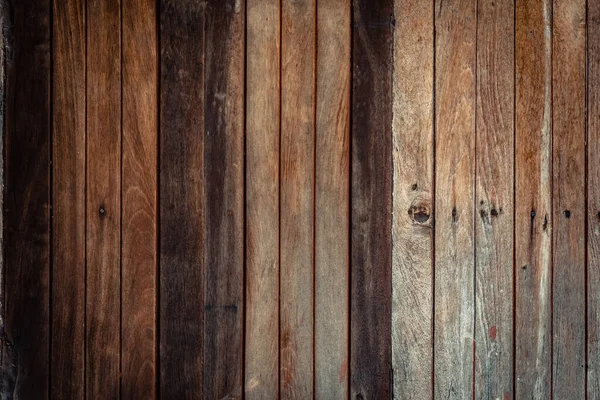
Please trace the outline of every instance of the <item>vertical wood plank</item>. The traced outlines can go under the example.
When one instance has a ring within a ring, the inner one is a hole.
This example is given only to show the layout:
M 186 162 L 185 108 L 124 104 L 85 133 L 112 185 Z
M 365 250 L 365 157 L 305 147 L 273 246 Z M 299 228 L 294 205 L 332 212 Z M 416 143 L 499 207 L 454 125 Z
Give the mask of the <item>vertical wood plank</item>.
M 16 382 L 11 394 L 18 398 L 46 398 L 49 393 L 49 353 L 50 337 L 49 314 L 50 238 L 50 126 L 51 76 L 50 21 L 51 3 L 47 1 L 24 0 L 11 3 L 9 9 L 12 25 L 12 42 L 9 49 L 11 56 L 8 60 L 7 80 L 4 200 L 4 259 L 6 270 L 4 285 L 6 335 L 14 349 L 16 368 Z
M 158 121 L 157 98 L 158 70 L 156 19 L 156 2 L 149 0 L 123 0 L 123 33 L 122 110 L 123 114 L 122 223 L 122 379 L 122 398 L 152 399 L 156 394 L 156 310 L 157 226 L 157 161 Z
M 600 164 L 596 161 L 600 150 L 600 1 L 588 1 L 587 31 L 587 64 L 588 74 L 587 78 L 588 110 L 587 120 L 588 128 L 588 147 L 587 151 L 588 161 L 588 179 L 587 183 L 588 197 L 588 223 L 587 238 L 588 260 L 587 271 L 588 277 L 587 288 L 588 300 L 587 316 L 588 342 L 587 340 L 588 352 L 587 357 L 588 363 L 587 390 L 589 399 L 600 399 Z
M 515 51 L 516 83 L 515 116 L 516 120 L 515 145 L 515 341 L 515 398 L 550 398 L 551 360 L 551 249 L 552 215 L 551 206 L 552 178 L 551 137 L 552 109 L 552 5 L 550 0 L 525 0 L 516 3 L 516 47 Z
M 514 146 L 514 4 L 512 0 L 500 0 L 493 2 L 478 2 L 477 17 L 477 46 L 476 133 L 476 188 L 477 212 L 475 228 L 476 250 L 476 283 L 475 398 L 513 398 L 513 246 Z
M 193 0 L 176 1 L 162 0 L 160 4 L 160 122 L 159 188 L 160 194 L 160 289 L 159 293 L 160 321 L 160 397 L 165 398 L 191 398 L 203 393 L 203 335 L 204 281 L 205 265 L 204 228 L 205 206 L 204 200 L 205 184 L 203 171 L 204 163 L 204 73 L 205 19 L 206 3 Z
M 238 0 L 212 0 L 207 3 L 206 25 L 205 74 L 204 161 L 206 218 L 205 227 L 205 259 L 204 350 L 203 395 L 204 399 L 242 398 L 243 317 L 244 195 L 244 9 L 244 3 Z
M 349 239 L 350 131 L 350 86 L 351 10 L 350 3 L 345 0 L 319 0 L 317 6 L 317 65 L 315 175 L 315 378 L 315 398 L 344 399 L 348 397 L 349 295 Z
M 53 175 L 52 185 L 53 211 L 52 238 L 53 254 L 52 289 L 51 376 L 51 398 L 78 399 L 84 397 L 84 386 L 85 292 L 85 228 L 86 114 L 86 47 L 85 0 L 55 1 L 53 3 L 53 88 L 52 92 L 53 126 Z
M 313 271 L 314 173 L 315 107 L 314 103 L 315 75 L 316 5 L 314 0 L 283 0 L 282 5 L 281 105 L 280 202 L 280 271 L 281 275 L 280 284 L 280 387 L 282 398 L 313 398 Z
M 87 251 L 86 344 L 86 398 L 118 398 L 120 394 L 120 287 L 121 261 L 120 257 L 121 201 L 121 30 L 120 0 L 89 0 L 88 4 L 87 29 L 88 40 L 87 87 L 87 217 Z
M 586 2 L 582 0 L 573 1 L 555 0 L 553 7 L 553 218 L 553 306 L 552 310 L 553 332 L 553 347 L 552 397 L 557 398 L 585 398 L 585 250 L 585 172 L 586 53 Z
M 352 398 L 391 398 L 391 267 L 392 252 L 391 235 L 392 165 L 392 82 L 393 60 L 393 0 L 353 0 L 352 127 L 351 236 L 351 392 Z
M 433 338 L 432 334 L 433 278 L 433 111 L 433 76 L 434 48 L 433 3 L 414 0 L 396 0 L 394 4 L 396 19 L 394 45 L 393 140 L 393 155 L 394 169 L 392 242 L 393 247 L 392 346 L 392 362 L 394 377 L 394 398 L 407 399 L 423 399 L 432 398 Z
M 247 0 L 246 93 L 246 277 L 245 395 L 249 399 L 277 398 L 279 392 L 279 201 L 280 119 L 280 0 Z
M 476 20 L 476 2 L 472 0 L 436 1 L 436 76 L 435 89 L 436 155 L 435 210 L 436 214 L 435 235 L 435 338 L 434 342 L 435 376 L 434 394 L 436 398 L 464 399 L 473 397 L 474 295 L 474 198 L 475 144 Z

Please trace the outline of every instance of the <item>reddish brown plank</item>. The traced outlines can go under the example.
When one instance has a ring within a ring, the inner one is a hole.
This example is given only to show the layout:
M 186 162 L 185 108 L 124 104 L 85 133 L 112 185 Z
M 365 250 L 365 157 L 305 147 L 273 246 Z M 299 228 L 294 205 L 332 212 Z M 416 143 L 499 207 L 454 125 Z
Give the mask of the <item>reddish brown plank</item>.
M 516 3 L 516 32 L 515 65 L 516 69 L 515 130 L 515 330 L 515 398 L 550 398 L 551 360 L 551 228 L 552 224 L 551 195 L 552 160 L 551 156 L 552 52 L 551 19 L 552 5 L 550 0 L 527 0 Z
M 4 161 L 4 248 L 3 267 L 6 271 L 3 291 L 6 338 L 10 343 L 9 352 L 2 355 L 15 357 L 2 364 L 14 364 L 16 376 L 2 378 L 9 380 L 6 392 L 17 398 L 46 398 L 49 393 L 49 355 L 50 333 L 49 309 L 50 249 L 50 127 L 51 75 L 51 3 L 47 0 L 22 0 L 2 7 L 4 21 L 10 21 L 10 31 L 3 26 L 11 36 L 9 57 L 6 62 L 6 122 Z
M 435 121 L 436 125 L 435 232 L 435 244 L 434 361 L 434 397 L 448 399 L 465 399 L 473 397 L 474 317 L 474 239 L 475 133 L 476 35 L 476 2 L 472 0 L 439 0 L 435 5 L 436 43 Z
M 317 35 L 318 39 L 317 62 L 315 181 L 315 334 L 315 398 L 332 399 L 343 399 L 348 398 L 349 336 L 349 207 L 350 161 L 350 93 L 351 5 L 345 0 L 319 0 L 317 6 Z
M 586 2 L 582 0 L 555 0 L 553 6 L 553 94 L 552 99 L 553 117 L 553 241 L 552 319 L 553 343 L 552 397 L 557 398 L 585 398 L 585 300 L 585 154 L 586 126 L 585 122 L 586 102 Z
M 280 0 L 247 0 L 246 93 L 246 285 L 245 396 L 250 399 L 277 398 L 279 391 L 279 208 L 280 78 Z
M 206 223 L 205 242 L 204 335 L 204 369 L 203 398 L 208 399 L 238 399 L 242 397 L 243 314 L 244 194 L 244 2 L 239 0 L 210 0 L 207 4 L 206 18 L 205 73 L 204 160 Z
M 84 389 L 85 289 L 85 192 L 86 150 L 86 56 L 85 1 L 79 0 L 53 1 L 53 139 L 53 178 L 52 182 L 53 214 L 52 236 L 53 256 L 52 286 L 51 379 L 51 398 L 78 399 L 84 397 Z
M 352 94 L 351 223 L 351 392 L 352 398 L 391 398 L 391 260 L 392 256 L 391 231 L 392 167 L 392 87 L 393 55 L 393 0 L 353 0 Z
M 152 399 L 156 394 L 156 323 L 157 213 L 157 149 L 158 133 L 157 72 L 158 66 L 156 20 L 156 2 L 149 0 L 123 0 L 122 9 L 122 49 L 123 53 L 122 90 L 123 134 L 122 155 L 122 316 L 122 371 L 121 376 L 122 398 Z

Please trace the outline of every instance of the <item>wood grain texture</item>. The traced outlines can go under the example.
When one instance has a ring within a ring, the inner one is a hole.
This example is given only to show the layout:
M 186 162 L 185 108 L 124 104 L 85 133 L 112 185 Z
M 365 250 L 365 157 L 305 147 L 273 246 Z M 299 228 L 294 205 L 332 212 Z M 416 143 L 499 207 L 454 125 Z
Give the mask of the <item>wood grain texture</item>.
M 51 398 L 78 399 L 84 397 L 85 319 L 85 242 L 86 234 L 85 230 L 86 130 L 86 48 L 85 1 L 79 0 L 53 1 L 53 88 L 52 93 L 53 125 L 52 202 L 53 206 L 52 233 L 53 260 L 52 283 L 51 382 Z
M 435 398 L 456 399 L 473 398 L 474 308 L 474 239 L 475 129 L 476 37 L 476 5 L 474 0 L 436 1 L 435 11 L 436 21 L 436 78 L 435 87 L 436 153 L 435 210 L 436 214 L 435 237 L 435 285 L 434 394 Z
M 391 273 L 392 245 L 391 241 L 392 175 L 392 83 L 393 61 L 393 0 L 353 0 L 352 122 L 351 195 L 351 364 L 351 398 L 391 398 Z
M 434 224 L 433 201 L 433 71 L 434 54 L 433 3 L 414 0 L 396 0 L 394 4 L 396 19 L 394 43 L 393 130 L 393 222 L 391 231 L 393 247 L 392 320 L 392 357 L 394 398 L 405 399 L 432 399 L 433 337 L 432 325 L 433 289 L 433 228 Z
M 553 198 L 553 286 L 552 290 L 553 352 L 552 397 L 557 398 L 585 398 L 585 310 L 585 204 L 586 78 L 586 2 L 581 0 L 573 1 L 555 0 L 553 6 Z
M 476 277 L 475 330 L 475 398 L 513 398 L 513 290 L 514 162 L 514 16 L 514 4 L 512 0 L 501 0 L 493 2 L 478 2 L 476 118 L 476 205 L 475 241 L 476 245 L 475 260 Z
M 282 277 L 280 284 L 280 392 L 281 398 L 298 399 L 313 397 L 313 355 L 314 243 L 313 239 L 314 207 L 315 85 L 316 7 L 315 0 L 283 0 L 282 4 L 281 97 L 280 209 L 280 272 Z
M 121 60 L 120 0 L 103 1 L 93 0 L 87 3 L 87 33 L 88 41 L 87 58 L 87 157 L 86 242 L 87 271 L 86 318 L 86 397 L 91 399 L 102 398 L 118 398 L 120 394 L 120 336 L 121 259 L 120 255 L 121 207 Z
M 317 58 L 315 181 L 315 328 L 314 334 L 315 350 L 315 398 L 332 399 L 344 399 L 348 397 L 349 341 L 349 264 L 350 192 L 350 91 L 351 83 L 350 70 L 351 28 L 350 3 L 345 0 L 319 0 L 317 7 L 317 35 L 318 39 Z
M 246 55 L 247 59 L 246 74 L 246 319 L 245 356 L 245 394 L 248 399 L 276 398 L 279 393 L 279 202 L 280 116 L 280 2 L 276 0 L 248 0 L 246 5 L 247 37 Z
M 150 0 L 122 0 L 122 58 L 122 96 L 123 125 L 122 130 L 122 311 L 121 319 L 122 329 L 122 362 L 121 385 L 123 398 L 152 399 L 156 394 L 156 336 L 157 244 L 158 220 L 157 216 L 158 106 L 157 92 L 158 88 L 158 71 L 156 3 Z
M 9 56 L 7 60 L 6 115 L 4 189 L 4 262 L 6 266 L 3 293 L 4 297 L 6 338 L 10 343 L 16 365 L 16 381 L 10 395 L 18 399 L 33 398 L 46 398 L 49 393 L 49 367 L 50 323 L 49 319 L 50 239 L 50 154 L 51 46 L 51 2 L 42 0 L 25 0 L 12 3 L 8 10 L 12 25 L 12 38 Z
M 159 108 L 160 128 L 159 183 L 160 197 L 160 288 L 159 292 L 160 322 L 159 334 L 160 348 L 160 397 L 165 398 L 175 398 L 188 399 L 198 397 L 203 391 L 204 296 L 205 252 L 205 215 L 204 138 L 205 93 L 204 62 L 206 12 L 206 3 L 193 0 L 178 1 L 162 0 L 160 4 L 160 103 Z
M 550 398 L 551 360 L 551 303 L 552 177 L 552 152 L 551 148 L 552 100 L 552 5 L 550 0 L 527 0 L 516 3 L 516 34 L 515 65 L 516 69 L 515 130 L 515 288 L 515 398 Z
M 212 0 L 207 3 L 206 17 L 205 74 L 204 160 L 206 219 L 205 245 L 204 334 L 204 371 L 203 398 L 208 399 L 240 399 L 242 395 L 243 322 L 244 240 L 244 11 L 245 4 L 238 0 Z

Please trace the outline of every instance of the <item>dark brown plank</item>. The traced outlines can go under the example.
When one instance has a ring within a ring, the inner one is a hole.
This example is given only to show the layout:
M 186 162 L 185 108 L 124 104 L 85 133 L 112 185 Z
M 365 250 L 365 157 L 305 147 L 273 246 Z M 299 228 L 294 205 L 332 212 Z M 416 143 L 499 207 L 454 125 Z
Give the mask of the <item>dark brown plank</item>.
M 85 286 L 85 227 L 86 115 L 86 45 L 85 0 L 54 0 L 53 5 L 53 159 L 53 178 L 52 182 L 53 206 L 52 244 L 53 248 L 52 295 L 51 370 L 51 398 L 79 399 L 84 397 Z
M 393 247 L 392 320 L 392 357 L 394 398 L 405 399 L 432 399 L 433 341 L 433 229 L 434 225 L 433 206 L 433 156 L 434 152 L 433 129 L 434 49 L 433 2 L 425 2 L 421 0 L 394 0 L 396 20 L 394 41 L 393 136 L 393 223 L 391 232 Z
M 434 361 L 434 397 L 448 399 L 467 399 L 473 397 L 474 315 L 474 233 L 475 140 L 476 26 L 476 0 L 438 0 L 435 7 L 436 43 L 435 121 L 436 125 L 435 221 L 435 244 Z
M 314 245 L 313 241 L 314 203 L 315 90 L 316 8 L 315 0 L 290 1 L 284 0 L 282 4 L 281 97 L 280 226 L 280 286 L 280 389 L 282 398 L 297 399 L 313 397 L 313 313 L 314 279 L 313 275 Z
M 11 3 L 8 13 L 12 23 L 12 38 L 8 61 L 7 78 L 4 196 L 4 265 L 6 273 L 4 284 L 6 338 L 11 343 L 16 367 L 16 386 L 13 390 L 7 389 L 17 398 L 46 398 L 49 393 L 49 349 L 50 339 L 49 310 L 50 238 L 50 100 L 51 60 L 50 37 L 51 28 L 50 23 L 51 3 L 47 0 L 25 0 Z
M 317 65 L 315 179 L 315 319 L 314 333 L 315 350 L 315 399 L 344 399 L 348 397 L 349 293 L 350 191 L 350 108 L 351 66 L 350 61 L 351 39 L 351 3 L 345 0 L 319 0 L 317 4 Z
M 552 169 L 551 148 L 552 56 L 551 15 L 552 7 L 551 0 L 525 0 L 516 3 L 516 47 L 515 52 L 516 82 L 515 116 L 516 120 L 515 147 L 515 335 L 515 398 L 550 398 L 551 358 L 551 222 L 551 185 Z
M 280 90 L 280 0 L 247 0 L 246 134 L 246 283 L 245 396 L 249 399 L 277 398 L 279 391 L 279 194 Z
M 158 135 L 157 72 L 158 66 L 157 45 L 156 2 L 152 0 L 123 0 L 122 9 L 123 92 L 122 201 L 122 352 L 122 374 L 121 378 L 122 398 L 152 399 L 156 394 L 156 311 L 157 225 L 157 147 Z
M 87 33 L 88 37 L 87 90 L 87 237 L 86 358 L 86 398 L 118 398 L 120 394 L 120 289 L 121 171 L 121 69 L 120 0 L 92 0 L 87 2 Z
M 553 100 L 553 252 L 552 309 L 553 343 L 552 397 L 557 399 L 585 398 L 585 304 L 585 155 L 586 125 L 585 121 L 586 101 L 586 2 L 582 0 L 555 0 L 553 6 Z
M 205 13 L 206 3 L 193 0 L 176 1 L 162 0 L 159 5 L 160 13 L 160 153 L 159 157 L 160 173 L 160 292 L 159 296 L 160 318 L 160 394 L 162 398 L 191 398 L 201 395 L 203 388 L 204 271 L 204 219 L 205 213 L 204 194 L 205 186 L 203 170 L 204 164 L 204 79 Z
M 514 138 L 514 0 L 498 0 L 494 2 L 479 2 L 477 10 L 478 27 L 477 31 L 476 148 L 476 213 L 475 234 L 476 252 L 475 353 L 475 398 L 513 398 L 513 254 Z
M 392 91 L 393 51 L 393 0 L 354 0 L 353 5 L 352 125 L 351 242 L 351 398 L 391 398 L 391 234 L 392 166 Z
M 244 197 L 244 16 L 245 3 L 239 0 L 210 0 L 207 5 L 206 20 L 205 78 L 204 161 L 206 216 L 205 229 L 205 256 L 204 353 L 204 399 L 237 399 L 242 397 L 243 317 Z

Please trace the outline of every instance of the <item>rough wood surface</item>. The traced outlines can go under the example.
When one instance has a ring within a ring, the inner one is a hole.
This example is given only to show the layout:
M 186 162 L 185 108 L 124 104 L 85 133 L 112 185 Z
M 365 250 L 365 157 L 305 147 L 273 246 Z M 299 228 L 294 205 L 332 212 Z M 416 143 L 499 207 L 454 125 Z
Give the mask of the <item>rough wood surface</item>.
M 162 0 L 160 4 L 160 120 L 159 149 L 160 231 L 159 235 L 160 247 L 159 337 L 160 345 L 160 397 L 165 398 L 193 398 L 203 391 L 204 295 L 205 252 L 204 225 L 206 209 L 204 201 L 205 185 L 204 168 L 204 116 L 206 106 L 204 100 L 204 81 L 205 17 L 206 3 L 193 0 L 175 1 Z
M 391 274 L 392 245 L 391 240 L 392 174 L 392 103 L 393 39 L 393 0 L 353 0 L 352 82 L 351 185 L 351 363 L 351 398 L 389 398 L 391 394 Z
M 475 399 L 491 398 L 513 398 L 513 292 L 514 156 L 514 4 L 512 0 L 498 0 L 493 2 L 479 2 L 477 10 L 477 80 L 476 97 L 477 101 L 476 118 L 476 204 L 475 243 L 476 294 L 475 311 Z
M 86 46 L 85 1 L 77 0 L 53 1 L 53 112 L 52 215 L 52 236 L 53 256 L 52 287 L 51 378 L 51 398 L 78 399 L 84 397 L 85 321 L 85 255 L 86 238 L 85 225 L 86 119 Z
M 212 0 L 207 3 L 204 75 L 205 88 L 204 139 L 204 165 L 205 187 L 204 199 L 206 206 L 205 238 L 204 339 L 204 375 L 203 393 L 204 399 L 240 399 L 242 395 L 243 317 L 244 243 L 244 67 L 244 3 L 238 0 Z
M 585 116 L 586 106 L 586 2 L 582 0 L 555 0 L 553 6 L 553 195 L 553 241 L 552 318 L 553 335 L 552 348 L 552 398 L 585 398 L 586 355 L 585 350 L 586 319 L 585 276 L 585 152 L 586 130 Z
M 348 397 L 349 343 L 349 271 L 350 139 L 350 51 L 351 47 L 350 24 L 350 3 L 345 0 L 319 0 L 317 7 L 317 53 L 315 179 L 315 327 L 314 335 L 315 347 L 315 398 L 344 399 Z
M 392 295 L 392 357 L 394 398 L 405 399 L 432 399 L 433 333 L 432 307 L 433 303 L 433 230 L 434 223 L 433 198 L 433 102 L 434 53 L 433 3 L 416 0 L 396 0 L 394 4 L 396 18 L 394 44 L 393 105 L 393 216 L 392 233 L 393 253 L 392 264 L 393 272 Z
M 436 70 L 435 95 L 436 147 L 435 210 L 436 214 L 435 235 L 435 287 L 434 392 L 435 398 L 456 399 L 473 398 L 474 312 L 474 236 L 475 133 L 476 33 L 476 2 L 472 0 L 436 1 L 435 11 L 436 21 Z
M 516 75 L 515 100 L 515 259 L 515 398 L 550 398 L 551 360 L 551 257 L 552 208 L 551 200 L 552 186 L 552 152 L 551 148 L 552 98 L 552 7 L 551 0 L 525 0 L 516 4 L 516 37 L 515 60 Z
M 157 240 L 158 228 L 157 205 L 158 190 L 157 185 L 158 99 L 158 66 L 156 10 L 155 3 L 150 0 L 122 0 L 122 96 L 123 125 L 122 130 L 122 312 L 121 318 L 122 330 L 121 344 L 122 348 L 121 380 L 122 398 L 133 399 L 150 399 L 156 396 L 156 302 Z
M 276 0 L 247 0 L 247 31 L 246 103 L 246 286 L 245 389 L 246 399 L 276 398 L 279 393 L 279 206 L 280 114 L 280 2 Z

